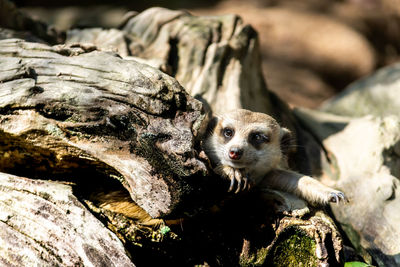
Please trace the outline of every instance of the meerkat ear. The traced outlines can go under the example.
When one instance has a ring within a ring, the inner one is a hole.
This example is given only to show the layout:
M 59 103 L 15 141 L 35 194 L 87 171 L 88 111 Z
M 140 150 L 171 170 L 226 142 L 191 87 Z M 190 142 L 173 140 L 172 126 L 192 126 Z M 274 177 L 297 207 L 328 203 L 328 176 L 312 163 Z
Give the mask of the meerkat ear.
M 280 145 L 282 153 L 286 156 L 288 156 L 288 155 L 292 146 L 292 133 L 287 128 L 283 128 L 282 126 L 280 133 Z

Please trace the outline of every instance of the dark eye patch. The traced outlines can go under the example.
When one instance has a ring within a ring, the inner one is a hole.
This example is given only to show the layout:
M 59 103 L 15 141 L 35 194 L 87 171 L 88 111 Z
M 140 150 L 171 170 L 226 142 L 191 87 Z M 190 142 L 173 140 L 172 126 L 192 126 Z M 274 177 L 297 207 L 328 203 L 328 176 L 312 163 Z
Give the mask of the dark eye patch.
M 251 143 L 254 147 L 259 148 L 261 144 L 265 143 L 269 143 L 270 142 L 270 138 L 268 134 L 263 133 L 259 132 L 252 132 L 254 133 L 250 133 L 249 138 L 249 143 Z

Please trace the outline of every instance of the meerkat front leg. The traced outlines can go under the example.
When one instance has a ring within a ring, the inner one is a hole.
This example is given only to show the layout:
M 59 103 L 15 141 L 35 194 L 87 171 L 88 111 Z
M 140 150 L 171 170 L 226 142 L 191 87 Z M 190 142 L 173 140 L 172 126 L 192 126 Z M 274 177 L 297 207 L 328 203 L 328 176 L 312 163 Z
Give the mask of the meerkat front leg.
M 227 192 L 231 192 L 234 188 L 235 182 L 236 180 L 237 186 L 237 190 L 236 188 L 235 193 L 237 193 L 241 191 L 244 191 L 249 185 L 248 178 L 243 169 L 238 169 L 225 165 L 220 165 L 213 169 L 215 173 L 223 177 L 227 178 L 231 181 L 230 186 Z M 243 188 L 242 186 L 243 183 Z
M 341 192 L 324 185 L 315 179 L 314 178 L 290 171 L 277 169 L 278 170 L 273 170 L 267 174 L 259 186 L 265 186 L 270 188 L 292 193 L 304 199 L 310 203 L 319 204 L 337 203 L 338 204 L 341 202 L 349 202 L 345 195 Z

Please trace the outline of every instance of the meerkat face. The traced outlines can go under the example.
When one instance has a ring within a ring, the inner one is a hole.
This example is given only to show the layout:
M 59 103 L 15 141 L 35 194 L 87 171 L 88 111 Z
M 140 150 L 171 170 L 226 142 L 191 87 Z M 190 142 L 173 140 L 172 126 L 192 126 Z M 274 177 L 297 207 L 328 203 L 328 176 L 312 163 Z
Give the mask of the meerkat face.
M 245 169 L 250 173 L 264 174 L 278 166 L 282 158 L 281 142 L 290 132 L 284 128 L 281 128 L 277 122 L 271 117 L 265 114 L 253 112 L 245 110 L 237 110 L 226 113 L 228 114 L 216 118 L 212 132 L 205 141 L 205 150 L 214 164 L 218 164 L 227 165 L 239 169 Z

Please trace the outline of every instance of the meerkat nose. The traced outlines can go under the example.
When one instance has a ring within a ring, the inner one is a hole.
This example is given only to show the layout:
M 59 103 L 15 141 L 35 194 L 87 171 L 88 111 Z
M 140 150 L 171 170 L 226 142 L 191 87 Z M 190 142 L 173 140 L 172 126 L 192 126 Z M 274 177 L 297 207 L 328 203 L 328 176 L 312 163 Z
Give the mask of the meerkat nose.
M 239 148 L 234 147 L 229 150 L 229 155 L 230 159 L 237 160 L 239 160 L 241 157 L 243 153 L 243 150 Z

